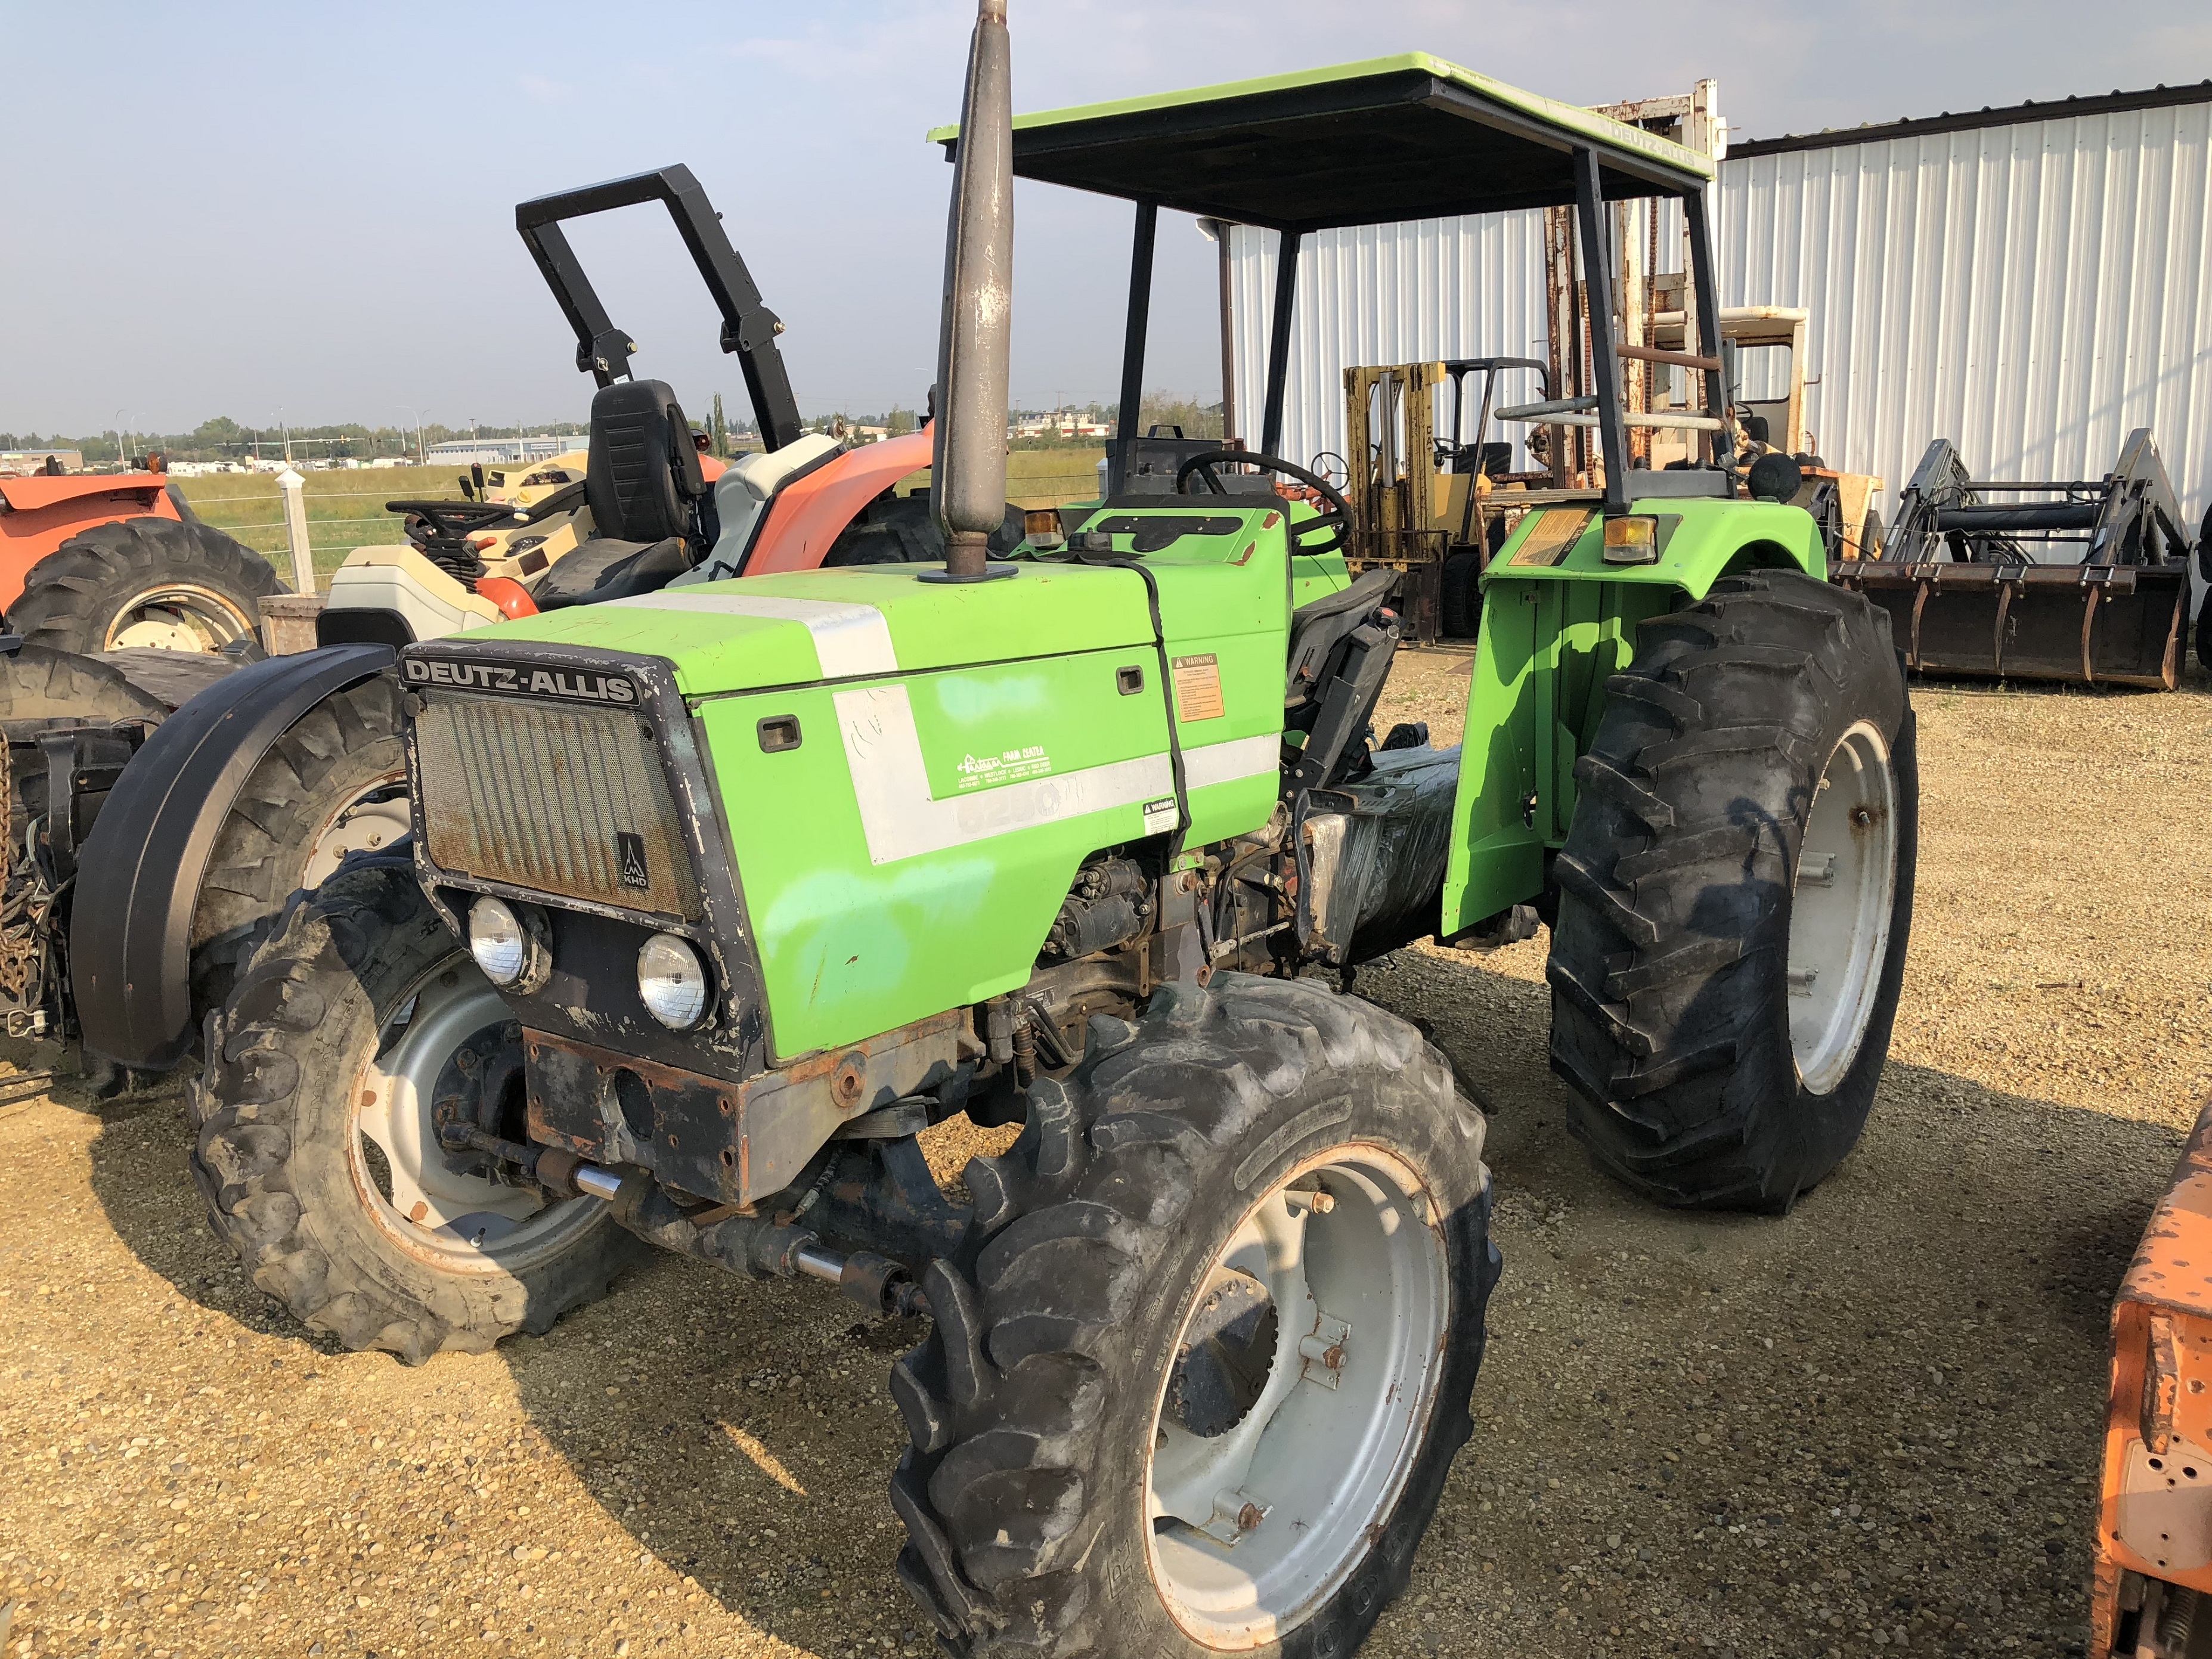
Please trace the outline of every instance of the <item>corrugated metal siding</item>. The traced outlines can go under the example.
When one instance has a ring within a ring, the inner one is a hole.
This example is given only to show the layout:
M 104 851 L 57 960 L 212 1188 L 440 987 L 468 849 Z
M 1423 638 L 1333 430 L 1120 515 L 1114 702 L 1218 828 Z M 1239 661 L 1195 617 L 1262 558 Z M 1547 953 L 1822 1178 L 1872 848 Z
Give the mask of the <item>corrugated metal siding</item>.
M 1723 162 L 1721 182 L 1719 271 L 1724 301 L 1805 305 L 1811 312 L 1807 421 L 1831 463 L 1883 475 L 1892 500 L 1932 437 L 1951 437 L 1978 476 L 2044 478 L 2100 476 L 2133 428 L 2149 426 L 2193 519 L 2212 495 L 2212 240 L 2208 240 L 2208 198 L 2212 198 L 2212 103 L 2008 125 Z
M 1812 312 L 1808 422 L 1830 463 L 1884 477 L 1887 510 L 1931 438 L 1952 437 L 1978 474 L 2022 477 L 2097 477 L 2135 426 L 2149 425 L 2193 522 L 2212 498 L 2212 105 L 2200 102 L 1724 161 L 1719 187 L 1719 276 L 1723 304 L 1804 305 Z M 1294 460 L 1343 446 L 1340 374 L 1345 366 L 1490 352 L 1543 353 L 1540 216 L 1531 213 L 1338 231 L 1308 238 L 1301 250 L 1299 322 L 1291 355 L 1283 447 Z M 1240 228 L 1231 240 L 1240 425 L 1257 442 L 1277 238 Z
M 1282 450 L 1286 459 L 1304 462 L 1323 450 L 1344 453 L 1342 370 L 1351 365 L 1394 363 L 1479 355 L 1545 356 L 1541 213 L 1521 213 L 1428 220 L 1401 226 L 1355 228 L 1308 235 L 1300 247 L 1299 297 L 1286 386 Z M 1240 436 L 1256 446 L 1261 437 L 1267 343 L 1279 241 L 1274 233 L 1237 226 L 1231 242 Z

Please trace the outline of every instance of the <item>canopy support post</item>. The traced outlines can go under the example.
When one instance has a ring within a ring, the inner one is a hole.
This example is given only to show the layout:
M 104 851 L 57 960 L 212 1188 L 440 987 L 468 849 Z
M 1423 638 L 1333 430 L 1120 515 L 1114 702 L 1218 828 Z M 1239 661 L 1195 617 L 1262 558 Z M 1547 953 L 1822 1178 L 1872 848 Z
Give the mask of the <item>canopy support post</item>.
M 1303 233 L 1292 228 L 1280 232 L 1260 453 L 1276 455 L 1280 443 L 1291 329 L 1296 294 L 1297 268 Z
M 1682 197 L 1695 292 L 1699 354 L 1718 362 L 1723 360 L 1720 313 L 1705 191 L 1701 189 L 1686 191 Z M 1736 459 L 1733 441 L 1727 427 L 1729 389 L 1724 386 L 1721 372 L 1709 369 L 1705 374 L 1705 412 L 1724 422 L 1723 432 L 1708 436 L 1713 458 L 1732 470 Z
M 1134 464 L 1133 442 L 1141 434 L 1141 402 L 1158 217 L 1157 203 L 1140 199 L 1136 205 L 1123 361 L 1116 425 L 1117 441 L 1110 495 L 1123 494 Z
M 1591 386 L 1597 401 L 1598 425 L 1605 476 L 1604 504 L 1607 514 L 1626 512 L 1627 459 L 1610 276 L 1610 257 L 1595 151 L 1579 147 L 1573 151 L 1577 217 L 1591 347 Z

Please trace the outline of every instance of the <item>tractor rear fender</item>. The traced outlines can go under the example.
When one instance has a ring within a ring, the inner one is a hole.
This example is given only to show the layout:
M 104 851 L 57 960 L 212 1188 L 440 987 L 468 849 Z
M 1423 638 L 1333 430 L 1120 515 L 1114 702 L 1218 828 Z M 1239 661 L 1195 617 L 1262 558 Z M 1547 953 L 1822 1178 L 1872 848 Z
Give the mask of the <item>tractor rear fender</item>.
M 100 880 L 82 884 L 75 902 L 70 940 L 73 981 L 86 1048 L 133 1067 L 160 1070 L 175 1063 L 192 1042 L 189 977 L 191 926 L 202 881 L 216 838 L 251 772 L 288 728 L 323 700 L 389 667 L 396 653 L 382 645 L 349 645 L 274 658 L 237 672 L 193 698 L 157 729 L 118 781 L 81 856 L 82 867 L 102 872 Z
M 1606 679 L 1630 665 L 1641 620 L 1701 601 L 1719 579 L 1750 568 L 1791 568 L 1825 580 L 1826 555 L 1814 520 L 1797 507 L 1718 498 L 1637 501 L 1632 511 L 1657 517 L 1656 559 L 1639 564 L 1607 564 L 1597 504 L 1529 512 L 1482 576 L 1484 603 L 1469 698 L 1438 938 L 1448 939 L 1543 896 L 1548 853 L 1563 844 L 1577 799 L 1573 765 L 1592 740 L 1604 708 Z

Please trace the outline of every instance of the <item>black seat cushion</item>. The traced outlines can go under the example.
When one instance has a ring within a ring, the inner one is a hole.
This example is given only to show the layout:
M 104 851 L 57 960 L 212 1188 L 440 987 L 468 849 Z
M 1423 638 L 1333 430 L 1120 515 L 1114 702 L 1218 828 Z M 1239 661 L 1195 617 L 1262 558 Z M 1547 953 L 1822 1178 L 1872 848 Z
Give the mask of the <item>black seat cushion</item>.
M 598 537 L 648 544 L 672 536 L 689 538 L 697 533 L 692 505 L 708 491 L 688 422 L 668 384 L 656 380 L 614 383 L 597 392 L 592 407 L 586 493 Z
M 556 562 L 533 589 L 532 596 L 540 611 L 656 592 L 690 567 L 684 539 L 672 536 L 648 544 L 611 538 L 594 538 Z

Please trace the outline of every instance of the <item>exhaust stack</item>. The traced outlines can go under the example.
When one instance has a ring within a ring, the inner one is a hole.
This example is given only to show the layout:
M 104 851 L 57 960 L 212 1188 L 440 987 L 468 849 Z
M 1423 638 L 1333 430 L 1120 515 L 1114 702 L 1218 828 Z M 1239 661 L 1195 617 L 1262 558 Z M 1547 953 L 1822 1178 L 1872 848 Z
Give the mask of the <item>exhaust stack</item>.
M 969 582 L 1013 574 L 1013 566 L 987 563 L 987 540 L 1003 521 L 1006 471 L 1005 433 L 1008 404 L 1012 245 L 1011 65 L 1006 0 L 979 0 L 963 101 L 949 218 L 938 367 L 939 406 L 933 453 L 933 508 L 947 550 L 945 571 L 923 573 L 923 580 Z

